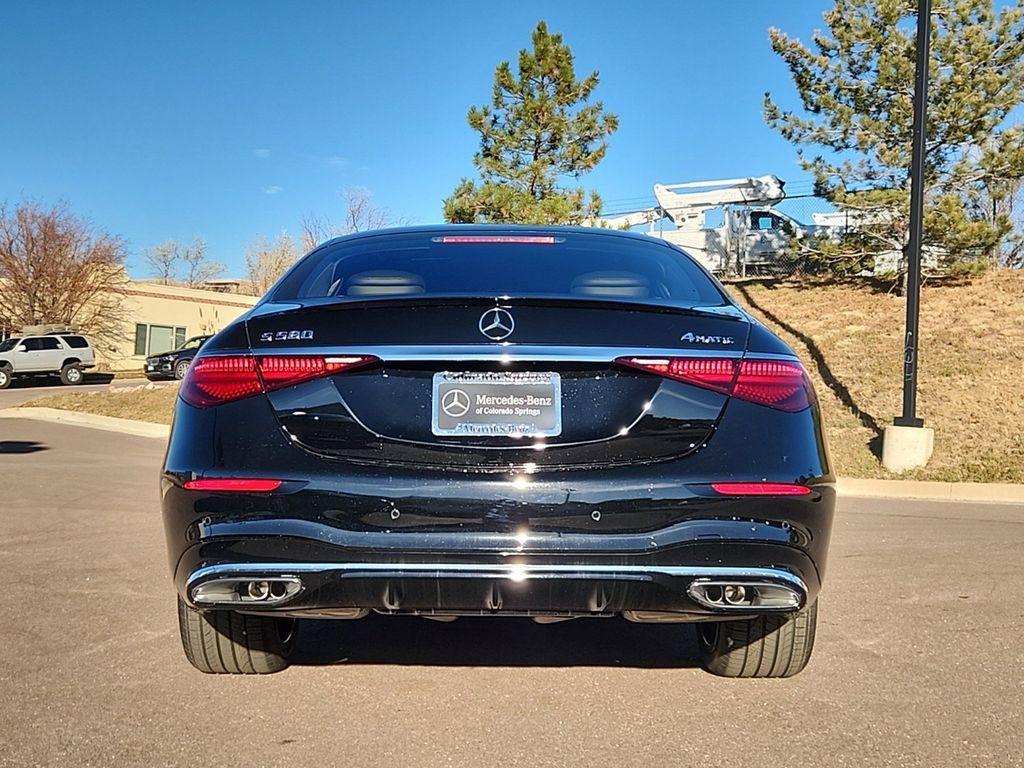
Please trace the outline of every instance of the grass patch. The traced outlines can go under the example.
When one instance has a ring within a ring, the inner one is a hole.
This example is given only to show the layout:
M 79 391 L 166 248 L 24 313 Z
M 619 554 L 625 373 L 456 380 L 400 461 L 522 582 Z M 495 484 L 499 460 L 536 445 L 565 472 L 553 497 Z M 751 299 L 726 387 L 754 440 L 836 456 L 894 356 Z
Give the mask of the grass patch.
M 922 298 L 919 392 L 919 413 L 936 433 L 935 451 L 929 466 L 899 477 L 947 481 L 1024 482 L 1024 319 L 1024 271 L 995 271 L 966 283 L 924 286 Z M 894 477 L 880 466 L 881 431 L 901 409 L 904 300 L 864 281 L 832 283 L 755 281 L 729 286 L 730 291 L 792 346 L 807 366 L 821 399 L 826 430 L 837 473 L 846 477 L 879 478 Z M 139 387 L 100 393 L 61 393 L 24 404 L 60 408 L 168 424 L 178 387 Z
M 101 392 L 75 392 L 65 391 L 58 394 L 42 397 L 22 404 L 22 407 L 47 407 L 162 424 L 170 424 L 175 400 L 178 389 L 177 385 L 165 386 L 153 386 L 141 385 L 137 387 L 127 387 Z
M 951 481 L 1024 482 L 1024 341 L 1024 271 L 994 271 L 968 282 L 924 286 L 921 302 L 918 413 L 935 432 L 935 450 L 928 467 L 898 476 L 903 478 Z M 883 470 L 879 462 L 882 429 L 901 411 L 905 300 L 864 282 L 825 283 L 783 282 L 748 282 L 729 286 L 731 293 L 792 346 L 808 368 L 821 400 L 829 443 L 837 474 L 849 477 L 897 477 Z

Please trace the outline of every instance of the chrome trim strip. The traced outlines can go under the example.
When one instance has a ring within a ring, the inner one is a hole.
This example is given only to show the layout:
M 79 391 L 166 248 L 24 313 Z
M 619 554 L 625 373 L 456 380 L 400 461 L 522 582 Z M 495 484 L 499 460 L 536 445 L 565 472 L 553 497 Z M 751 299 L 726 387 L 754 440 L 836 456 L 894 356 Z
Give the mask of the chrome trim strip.
M 430 554 L 481 553 L 511 556 L 541 552 L 608 554 L 643 554 L 691 542 L 729 540 L 788 545 L 805 545 L 806 534 L 794 525 L 787 528 L 779 522 L 739 520 L 698 519 L 686 520 L 652 532 L 605 533 L 525 531 L 521 533 L 492 531 L 464 532 L 455 537 L 444 532 L 352 531 L 312 521 L 293 518 L 257 518 L 237 521 L 203 521 L 196 524 L 197 538 L 202 541 L 218 538 L 261 536 L 289 537 L 317 541 L 343 548 L 384 552 L 399 551 L 403 554 Z
M 361 355 L 372 355 L 386 362 L 409 361 L 491 361 L 506 362 L 521 361 L 584 362 L 608 363 L 620 357 L 710 357 L 743 358 L 743 350 L 708 348 L 667 348 L 525 345 L 496 343 L 492 344 L 443 345 L 291 346 L 254 346 L 252 353 L 258 355 L 275 355 L 302 354 L 332 356 Z M 772 359 L 794 361 L 798 359 L 795 355 L 767 354 L 756 353 L 746 356 L 750 359 Z M 216 355 L 238 354 L 228 350 L 217 350 Z
M 517 581 L 548 578 L 582 578 L 636 580 L 649 580 L 656 576 L 690 579 L 762 580 L 776 582 L 795 589 L 804 597 L 808 590 L 802 579 L 790 572 L 775 568 L 752 567 L 645 565 L 518 563 L 367 563 L 344 563 L 240 563 L 220 564 L 199 568 L 190 575 L 186 582 L 186 588 L 190 594 L 193 586 L 205 580 L 228 577 L 265 578 L 283 578 L 300 574 L 334 574 L 341 578 L 484 578 Z

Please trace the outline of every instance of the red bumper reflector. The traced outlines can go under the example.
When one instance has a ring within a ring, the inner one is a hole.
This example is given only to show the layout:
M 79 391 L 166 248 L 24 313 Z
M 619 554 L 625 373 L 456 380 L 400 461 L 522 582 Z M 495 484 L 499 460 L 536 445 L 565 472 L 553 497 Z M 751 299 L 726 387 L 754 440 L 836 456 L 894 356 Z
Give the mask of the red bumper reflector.
M 712 488 L 720 494 L 734 496 L 791 496 L 806 495 L 811 493 L 811 488 L 801 484 L 785 483 L 764 483 L 744 482 L 728 483 L 712 483 Z
M 202 478 L 187 481 L 184 486 L 185 490 L 230 492 L 243 493 L 250 492 L 271 492 L 278 489 L 282 484 L 283 480 L 246 478 Z
M 468 235 L 464 236 L 445 236 L 440 239 L 443 244 L 479 244 L 494 243 L 517 244 L 554 244 L 557 240 L 552 236 L 498 236 L 476 235 Z

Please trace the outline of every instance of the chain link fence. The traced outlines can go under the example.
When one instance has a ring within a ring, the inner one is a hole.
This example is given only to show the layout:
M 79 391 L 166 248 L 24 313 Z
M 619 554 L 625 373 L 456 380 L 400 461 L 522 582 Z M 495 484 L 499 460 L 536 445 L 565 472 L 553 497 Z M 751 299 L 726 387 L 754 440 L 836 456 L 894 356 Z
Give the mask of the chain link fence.
M 992 208 L 993 215 L 1004 213 L 1008 218 L 1012 227 L 1011 233 L 1001 244 L 998 256 L 1000 266 L 1019 269 L 1024 269 L 1024 183 L 1019 182 L 999 200 L 993 201 Z

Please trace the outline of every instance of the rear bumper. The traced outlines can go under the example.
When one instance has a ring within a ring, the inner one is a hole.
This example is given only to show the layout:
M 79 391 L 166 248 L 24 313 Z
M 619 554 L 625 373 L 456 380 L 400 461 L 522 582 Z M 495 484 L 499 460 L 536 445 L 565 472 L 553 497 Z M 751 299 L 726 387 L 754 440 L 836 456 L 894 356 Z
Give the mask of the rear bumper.
M 350 531 L 308 520 L 285 518 L 216 521 L 208 517 L 194 524 L 190 544 L 175 566 L 175 583 L 182 597 L 195 607 L 312 615 L 357 615 L 367 610 L 389 613 L 576 616 L 621 613 L 675 614 L 682 621 L 768 612 L 775 608 L 741 611 L 737 607 L 708 605 L 693 588 L 707 582 L 777 585 L 793 593 L 793 604 L 777 610 L 795 610 L 815 598 L 821 586 L 820 571 L 806 548 L 804 536 L 792 526 L 770 521 L 704 518 L 691 519 L 651 532 L 626 533 Z M 197 588 L 234 581 L 239 587 L 251 581 L 287 581 L 296 585 L 285 597 L 243 605 L 196 599 Z M 816 535 L 826 536 L 832 517 L 830 506 Z
M 602 615 L 622 612 L 640 614 L 685 614 L 694 618 L 795 610 L 807 603 L 808 587 L 797 575 L 780 568 L 747 568 L 716 566 L 627 565 L 592 562 L 575 564 L 522 562 L 518 563 L 433 562 L 411 563 L 233 563 L 203 567 L 190 574 L 184 587 L 190 603 L 201 608 L 227 608 L 246 611 L 329 615 L 352 607 L 351 617 L 369 609 L 384 613 L 546 615 Z M 780 606 L 731 606 L 718 599 L 710 604 L 707 590 L 723 583 L 742 584 L 749 590 L 770 589 L 791 599 Z M 283 585 L 261 600 L 226 599 L 252 582 Z
M 250 609 L 329 614 L 333 610 L 435 613 L 503 613 L 546 615 L 662 611 L 700 618 L 717 613 L 688 596 L 689 585 L 712 568 L 728 569 L 714 575 L 738 578 L 755 568 L 799 579 L 805 602 L 816 598 L 825 570 L 835 503 L 834 485 L 814 414 L 757 413 L 744 420 L 743 403 L 736 403 L 734 427 L 723 424 L 709 445 L 688 458 L 645 465 L 597 467 L 587 471 L 528 471 L 524 466 L 510 467 L 507 474 L 354 465 L 315 457 L 288 444 L 265 402 L 246 401 L 215 409 L 196 409 L 180 403 L 160 487 L 169 560 L 178 593 L 189 602 L 194 584 L 212 574 L 239 578 L 295 575 L 303 587 L 289 604 L 256 606 Z M 183 482 L 196 477 L 265 477 L 270 464 L 284 484 L 271 494 L 214 493 L 184 490 Z M 736 497 L 717 494 L 710 482 L 751 480 L 808 484 L 811 494 L 783 497 Z M 231 428 L 266 418 L 259 431 Z

